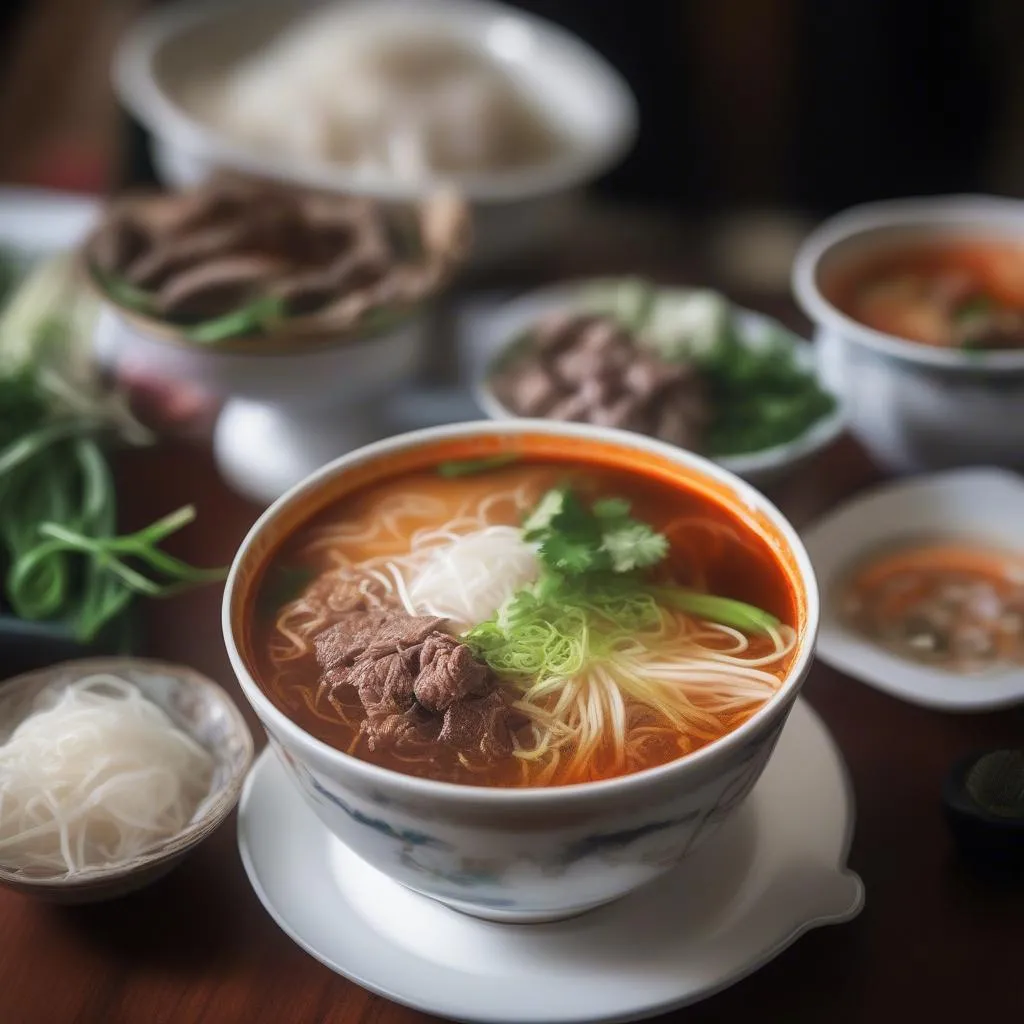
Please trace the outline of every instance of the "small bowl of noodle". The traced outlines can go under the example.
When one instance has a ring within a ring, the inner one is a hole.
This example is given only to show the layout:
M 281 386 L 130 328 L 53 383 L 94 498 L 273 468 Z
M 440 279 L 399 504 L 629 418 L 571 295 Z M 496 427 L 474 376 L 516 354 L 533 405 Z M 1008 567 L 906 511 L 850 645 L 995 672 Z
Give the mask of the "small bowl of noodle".
M 235 806 L 253 754 L 252 737 L 239 710 L 221 687 L 189 668 L 142 659 L 100 658 L 68 662 L 13 678 L 0 686 L 0 884 L 25 894 L 60 903 L 100 902 L 142 888 L 167 873 L 194 847 L 214 832 Z
M 818 622 L 818 593 L 808 558 L 794 530 L 768 501 L 740 479 L 699 456 L 645 436 L 591 425 L 518 420 L 437 427 L 380 441 L 329 464 L 277 501 L 254 525 L 235 558 L 224 596 L 223 629 L 233 668 L 295 790 L 339 841 L 396 882 L 476 917 L 513 922 L 556 920 L 610 902 L 667 872 L 739 809 L 767 764 L 810 663 Z

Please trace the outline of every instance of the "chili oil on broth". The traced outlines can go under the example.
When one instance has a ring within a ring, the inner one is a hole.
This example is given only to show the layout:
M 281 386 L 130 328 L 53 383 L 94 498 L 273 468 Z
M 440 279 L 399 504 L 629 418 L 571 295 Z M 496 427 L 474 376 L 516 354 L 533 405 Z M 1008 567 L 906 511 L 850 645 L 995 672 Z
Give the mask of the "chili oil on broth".
M 999 547 L 976 537 L 941 535 L 906 539 L 883 546 L 858 559 L 840 579 L 834 597 L 842 624 L 854 633 L 905 660 L 954 674 L 975 674 L 1012 665 L 1024 666 L 1024 553 Z
M 584 498 L 622 497 L 631 502 L 633 516 L 667 535 L 670 553 L 658 572 L 659 579 L 746 602 L 770 613 L 789 626 L 797 625 L 797 601 L 786 576 L 766 542 L 722 506 L 694 492 L 622 470 L 553 460 L 525 460 L 475 476 L 446 479 L 433 470 L 417 471 L 372 484 L 345 496 L 313 517 L 274 553 L 258 582 L 249 638 L 257 680 L 273 702 L 304 730 L 334 748 L 389 769 L 453 782 L 490 786 L 553 785 L 611 777 L 666 763 L 704 746 L 743 724 L 765 701 L 739 702 L 736 708 L 719 716 L 717 728 L 689 734 L 684 751 L 672 743 L 646 743 L 642 762 L 615 770 L 595 764 L 590 778 L 534 778 L 524 768 L 522 759 L 514 755 L 481 771 L 466 771 L 439 749 L 426 759 L 406 759 L 386 750 L 370 750 L 358 731 L 364 711 L 356 699 L 346 706 L 344 719 L 314 701 L 322 671 L 311 647 L 299 657 L 281 661 L 280 613 L 292 600 L 324 580 L 326 574 L 371 560 L 408 555 L 411 537 L 418 531 L 467 526 L 467 517 L 481 515 L 490 524 L 517 527 L 547 489 L 568 483 Z M 778 682 L 785 678 L 796 643 L 770 667 Z M 502 678 L 502 688 L 509 701 L 517 701 L 521 693 L 518 680 Z M 517 745 L 530 744 L 530 724 L 525 722 L 514 734 Z M 751 638 L 753 653 L 765 655 L 758 645 L 767 641 Z M 333 624 L 329 615 L 312 628 L 325 629 Z

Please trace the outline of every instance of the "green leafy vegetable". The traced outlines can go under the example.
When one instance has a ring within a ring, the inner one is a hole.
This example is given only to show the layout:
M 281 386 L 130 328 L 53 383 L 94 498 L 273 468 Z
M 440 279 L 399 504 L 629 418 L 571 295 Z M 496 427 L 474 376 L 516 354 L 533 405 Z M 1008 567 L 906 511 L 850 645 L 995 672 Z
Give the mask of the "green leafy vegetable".
M 657 564 L 668 552 L 667 540 L 647 524 L 630 517 L 630 503 L 620 498 L 600 499 L 588 510 L 569 487 L 560 487 L 547 492 L 523 523 L 526 539 L 539 542 L 539 557 L 550 569 L 570 574 L 590 572 L 608 572 L 623 573 Z
M 995 303 L 985 295 L 980 294 L 971 297 L 957 307 L 953 313 L 953 319 L 956 324 L 962 324 L 985 317 L 994 312 Z
M 835 398 L 820 387 L 814 373 L 798 364 L 796 341 L 780 326 L 764 345 L 746 337 L 744 325 L 726 299 L 713 290 L 662 288 L 639 279 L 600 282 L 581 296 L 582 307 L 614 318 L 644 345 L 657 351 L 666 361 L 694 363 L 706 385 L 713 417 L 704 440 L 704 450 L 711 456 L 729 456 L 758 451 L 794 440 L 836 408 Z
M 664 558 L 668 551 L 668 543 L 665 536 L 652 530 L 648 525 L 635 521 L 627 521 L 605 532 L 602 539 L 602 550 L 610 557 L 612 571 L 622 573 L 657 564 Z
M 512 464 L 520 458 L 519 454 L 511 452 L 473 459 L 444 461 L 438 465 L 437 471 L 440 476 L 447 478 L 456 478 L 480 474 Z
M 152 312 L 155 306 L 155 297 L 150 293 L 134 285 L 116 274 L 94 270 L 95 275 L 103 290 L 118 304 L 136 312 L 147 313 Z
M 781 333 L 764 346 L 756 347 L 744 342 L 733 327 L 716 346 L 696 361 L 707 386 L 714 416 L 705 440 L 707 453 L 714 456 L 734 455 L 761 450 L 794 440 L 820 419 L 834 411 L 836 404 L 834 397 L 820 388 L 814 375 L 798 364 L 793 343 Z
M 661 614 L 654 596 L 637 587 L 637 581 L 612 574 L 600 574 L 584 578 L 545 573 L 538 582 L 514 595 L 493 618 L 473 628 L 463 638 L 494 671 L 523 678 L 524 682 L 554 676 L 567 676 L 578 672 L 587 661 L 607 654 L 614 641 L 657 626 Z
M 570 497 L 570 491 L 566 488 L 558 488 L 547 491 L 541 498 L 533 510 L 526 518 L 523 523 L 523 528 L 526 539 L 530 540 L 539 538 L 552 524 L 556 518 L 563 514 L 566 504 Z
M 135 533 L 120 537 L 116 531 L 117 507 L 115 484 L 101 441 L 115 435 L 136 444 L 149 438 L 130 415 L 122 397 L 104 387 L 88 360 L 91 318 L 80 316 L 76 295 L 67 291 L 68 264 L 55 261 L 32 272 L 0 320 L 0 565 L 8 608 L 24 620 L 66 623 L 83 642 L 90 641 L 122 612 L 134 595 L 163 596 L 184 586 L 224 578 L 223 570 L 196 569 L 162 551 L 157 545 L 195 517 L 189 505 Z M 55 319 L 54 308 L 65 314 Z
M 746 633 L 761 633 L 778 628 L 781 624 L 777 617 L 755 606 L 733 599 L 704 594 L 673 586 L 657 586 L 649 588 L 649 592 L 661 603 L 709 621 L 734 628 Z
M 232 338 L 246 336 L 264 331 L 284 316 L 284 301 L 274 296 L 263 296 L 240 308 L 222 316 L 185 328 L 183 332 L 188 339 L 203 344 L 215 343 Z
M 600 519 L 621 519 L 628 516 L 631 508 L 630 504 L 627 500 L 619 498 L 603 498 L 594 502 L 591 509 L 594 515 Z

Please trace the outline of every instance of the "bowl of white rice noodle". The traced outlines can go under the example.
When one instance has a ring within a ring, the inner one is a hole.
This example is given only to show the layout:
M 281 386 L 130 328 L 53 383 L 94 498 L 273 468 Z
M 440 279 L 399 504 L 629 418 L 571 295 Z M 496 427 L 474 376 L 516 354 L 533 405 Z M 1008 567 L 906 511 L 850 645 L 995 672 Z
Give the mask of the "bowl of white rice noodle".
M 172 4 L 140 19 L 124 38 L 115 57 L 114 80 L 122 101 L 152 134 L 155 166 L 166 184 L 186 188 L 220 167 L 314 186 L 393 199 L 418 199 L 439 184 L 453 185 L 472 203 L 475 228 L 474 267 L 497 262 L 553 239 L 570 227 L 583 187 L 614 165 L 631 146 L 637 127 L 636 103 L 626 83 L 602 57 L 573 35 L 541 19 L 486 0 L 337 0 L 309 5 L 282 0 Z
M 95 658 L 68 662 L 12 678 L 0 684 L 0 885 L 53 902 L 72 903 L 99 902 L 142 888 L 170 871 L 187 853 L 212 834 L 234 808 L 253 754 L 253 740 L 243 717 L 224 689 L 189 668 L 135 658 Z

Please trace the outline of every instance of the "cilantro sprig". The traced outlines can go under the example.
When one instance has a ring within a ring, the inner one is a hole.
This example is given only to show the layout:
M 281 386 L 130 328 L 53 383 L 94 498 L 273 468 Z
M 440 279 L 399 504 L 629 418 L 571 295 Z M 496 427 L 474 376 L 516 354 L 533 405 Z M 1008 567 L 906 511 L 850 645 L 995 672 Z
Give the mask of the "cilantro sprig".
M 547 568 L 568 575 L 598 572 L 626 573 L 656 565 L 668 554 L 668 540 L 647 524 L 630 516 L 631 504 L 622 498 L 607 498 L 596 501 L 588 508 L 571 488 L 564 486 L 547 491 L 523 523 L 525 540 L 538 543 L 539 557 Z

